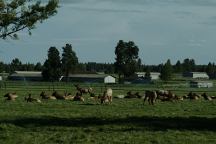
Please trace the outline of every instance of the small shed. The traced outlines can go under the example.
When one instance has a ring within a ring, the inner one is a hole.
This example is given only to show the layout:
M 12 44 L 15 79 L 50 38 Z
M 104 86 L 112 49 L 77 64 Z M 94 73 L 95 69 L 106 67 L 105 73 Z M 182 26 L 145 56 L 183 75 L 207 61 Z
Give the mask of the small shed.
M 213 87 L 213 82 L 209 81 L 191 81 L 190 83 L 190 87 L 195 88 L 209 88 Z
M 107 84 L 112 84 L 116 83 L 116 78 L 112 76 L 109 75 L 104 78 L 104 83 Z

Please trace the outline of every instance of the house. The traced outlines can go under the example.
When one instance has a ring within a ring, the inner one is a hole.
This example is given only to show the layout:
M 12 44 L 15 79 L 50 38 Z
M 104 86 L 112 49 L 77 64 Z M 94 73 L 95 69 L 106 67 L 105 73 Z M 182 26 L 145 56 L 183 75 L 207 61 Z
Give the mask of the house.
M 186 77 L 196 79 L 209 79 L 209 75 L 208 77 L 207 73 L 203 72 L 185 72 L 187 73 L 183 73 L 183 77 Z
M 41 81 L 43 80 L 42 73 L 38 71 L 15 71 L 15 72 L 11 74 L 8 76 L 8 80 L 17 81 Z
M 158 72 L 150 72 L 151 80 L 159 80 L 160 78 L 160 73 Z M 139 78 L 145 78 L 145 76 L 146 72 L 135 72 L 135 75 Z
M 63 76 L 61 79 L 61 81 L 67 81 L 67 80 L 71 82 L 79 82 L 94 83 L 116 83 L 116 78 L 110 75 L 102 74 L 70 74 L 68 78 Z
M 213 87 L 213 82 L 207 81 L 191 81 L 190 83 L 190 87 L 195 88 L 209 88 Z

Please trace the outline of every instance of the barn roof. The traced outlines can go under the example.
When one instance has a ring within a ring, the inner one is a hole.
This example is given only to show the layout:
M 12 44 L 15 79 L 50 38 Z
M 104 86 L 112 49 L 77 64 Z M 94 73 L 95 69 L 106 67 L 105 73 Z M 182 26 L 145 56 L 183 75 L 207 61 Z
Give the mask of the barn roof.
M 38 71 L 16 71 L 9 76 L 18 76 L 22 77 L 23 76 L 28 77 L 26 76 L 32 77 L 30 76 L 38 77 L 36 76 L 41 77 L 42 76 L 42 72 Z
M 104 78 L 108 76 L 110 76 L 112 75 L 104 74 L 70 74 L 69 77 L 74 78 Z M 113 77 L 114 76 L 112 76 L 112 77 Z

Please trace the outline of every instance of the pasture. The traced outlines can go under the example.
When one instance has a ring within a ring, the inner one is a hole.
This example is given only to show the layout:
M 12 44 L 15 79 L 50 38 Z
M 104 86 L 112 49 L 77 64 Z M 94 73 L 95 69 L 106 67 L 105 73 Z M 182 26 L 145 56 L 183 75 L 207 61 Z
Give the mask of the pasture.
M 87 100 L 83 103 L 66 100 L 43 100 L 42 103 L 28 103 L 23 99 L 30 92 L 34 98 L 39 98 L 40 91 L 44 90 L 50 94 L 53 88 L 52 84 L 48 83 L 7 82 L 1 85 L 0 98 L 0 143 L 21 143 L 25 144 L 34 143 L 47 143 L 45 144 L 62 143 L 66 144 L 69 143 L 129 143 L 127 144 L 136 143 L 148 144 L 173 143 L 179 144 L 186 143 L 216 143 L 216 100 L 210 101 L 206 101 L 202 99 L 194 101 L 188 100 L 173 102 L 163 102 L 157 101 L 154 106 L 147 104 L 143 105 L 143 99 L 114 99 L 111 105 L 104 104 L 104 105 L 97 104 L 93 101 L 89 99 L 87 94 L 83 97 Z M 113 90 L 113 96 L 126 93 L 131 90 L 140 92 L 140 94 L 144 94 L 144 90 L 164 88 L 171 90 L 178 95 L 182 95 L 186 94 L 190 91 L 195 91 L 199 93 L 204 91 L 211 95 L 215 95 L 214 88 L 208 89 L 192 89 L 182 84 L 178 85 L 166 83 L 168 84 L 150 85 L 114 85 L 110 86 Z M 75 94 L 76 91 L 72 83 L 54 83 L 54 88 L 62 93 L 65 91 Z M 16 92 L 19 97 L 14 101 L 4 101 L 3 95 L 8 92 Z M 102 92 L 105 86 L 98 84 L 80 84 L 84 87 L 92 87 L 97 94 Z

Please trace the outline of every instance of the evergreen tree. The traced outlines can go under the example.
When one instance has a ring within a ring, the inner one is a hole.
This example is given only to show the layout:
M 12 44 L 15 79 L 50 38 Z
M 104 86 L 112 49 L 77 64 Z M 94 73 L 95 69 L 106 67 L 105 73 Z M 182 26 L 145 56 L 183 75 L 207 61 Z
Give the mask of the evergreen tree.
M 75 52 L 72 49 L 72 45 L 68 44 L 67 43 L 65 47 L 63 47 L 62 60 L 61 58 L 62 64 L 62 69 L 64 74 L 67 78 L 67 80 L 70 72 L 74 72 L 78 63 L 78 57 L 77 57 Z
M 0 62 L 0 72 L 1 74 L 4 70 L 4 63 L 2 62 Z
M 184 72 L 187 72 L 196 71 L 196 67 L 195 60 L 194 59 L 190 59 L 188 58 L 184 60 L 182 66 L 183 64 L 183 68 Z
M 183 68 L 181 62 L 178 60 L 174 67 L 174 71 L 177 73 L 181 73 L 183 70 Z
M 150 68 L 147 68 L 145 75 L 145 79 L 150 80 L 151 80 L 151 75 Z
M 36 65 L 34 66 L 34 70 L 37 71 L 42 71 L 42 66 L 40 62 L 36 63 Z
M 13 59 L 10 65 L 10 73 L 14 73 L 12 72 L 17 71 L 21 70 L 22 66 L 22 62 L 17 58 L 16 58 L 14 59 Z
M 55 47 L 50 47 L 48 51 L 48 58 L 45 62 L 44 64 L 42 73 L 44 80 L 51 81 L 58 81 L 61 75 L 61 63 L 58 49 Z
M 42 23 L 45 20 L 57 13 L 58 1 L 59 0 L 49 0 L 48 4 L 43 4 L 42 5 L 40 1 L 30 0 L 0 0 L 0 39 L 4 39 L 9 36 L 9 37 L 14 38 L 18 38 L 17 32 L 26 29 L 28 30 L 29 34 L 31 34 L 31 30 L 35 28 L 35 27 L 38 22 Z
M 161 79 L 165 81 L 171 80 L 172 78 L 172 66 L 170 60 L 168 59 L 167 61 L 163 66 L 161 73 Z
M 214 63 L 213 64 L 210 62 L 209 62 L 206 68 L 206 73 L 208 74 L 212 74 L 216 71 Z

